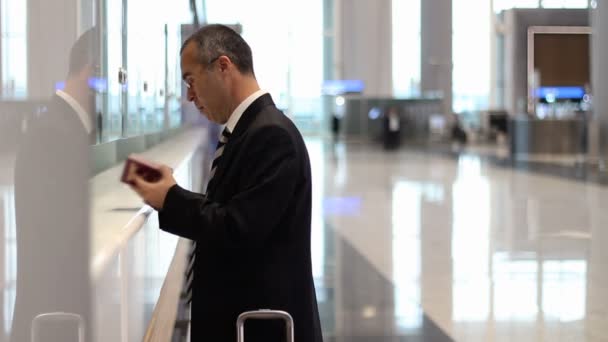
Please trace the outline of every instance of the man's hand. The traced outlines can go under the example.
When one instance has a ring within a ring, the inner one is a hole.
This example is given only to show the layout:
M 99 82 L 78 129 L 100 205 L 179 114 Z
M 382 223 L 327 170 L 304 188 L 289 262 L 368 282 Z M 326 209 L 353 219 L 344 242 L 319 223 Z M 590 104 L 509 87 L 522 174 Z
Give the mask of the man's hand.
M 176 184 L 176 182 L 172 174 L 173 170 L 169 167 L 163 164 L 160 169 L 161 175 L 161 179 L 156 182 L 148 182 L 139 175 L 134 174 L 130 180 L 133 182 L 132 189 L 143 199 L 145 203 L 157 210 L 162 210 L 169 189 Z

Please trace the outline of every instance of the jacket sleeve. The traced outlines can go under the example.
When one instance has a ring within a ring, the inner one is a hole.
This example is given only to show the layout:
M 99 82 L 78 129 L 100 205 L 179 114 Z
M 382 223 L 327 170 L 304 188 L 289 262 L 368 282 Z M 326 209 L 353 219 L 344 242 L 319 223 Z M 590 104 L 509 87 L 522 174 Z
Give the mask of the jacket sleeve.
M 206 196 L 185 190 L 176 185 L 168 193 L 162 210 L 159 215 L 161 229 L 193 240 L 227 248 L 253 247 L 261 245 L 278 225 L 287 208 L 293 200 L 294 192 L 298 178 L 298 162 L 293 141 L 285 130 L 278 126 L 269 126 L 255 131 L 243 146 L 247 149 L 244 163 L 234 166 L 242 169 L 243 179 L 234 180 L 243 188 L 225 203 L 221 204 L 209 200 Z

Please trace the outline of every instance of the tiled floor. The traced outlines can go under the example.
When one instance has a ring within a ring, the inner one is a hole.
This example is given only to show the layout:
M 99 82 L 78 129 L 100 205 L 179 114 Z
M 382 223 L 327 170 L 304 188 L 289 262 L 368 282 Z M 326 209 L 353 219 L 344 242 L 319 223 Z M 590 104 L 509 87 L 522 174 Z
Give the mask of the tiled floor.
M 450 156 L 409 151 L 389 153 L 366 144 L 339 144 L 333 147 L 320 140 L 309 139 L 308 144 L 313 166 L 314 187 L 313 232 L 313 258 L 325 333 L 329 341 L 608 341 L 608 254 L 602 250 L 608 238 L 608 189 L 595 182 L 585 182 L 502 166 L 474 155 Z
M 401 300 L 400 291 L 356 250 L 344 239 L 334 234 L 334 229 L 326 226 L 325 231 L 326 250 L 323 275 L 316 279 L 321 318 L 326 342 L 354 341 L 385 342 L 412 341 L 416 342 L 429 341 L 445 342 L 452 341 L 434 322 L 427 317 L 416 302 Z
M 605 165 L 596 163 L 597 161 L 586 160 L 585 155 L 577 155 L 555 156 L 547 155 L 531 156 L 525 157 L 520 155 L 516 156 L 512 156 L 509 152 L 507 146 L 497 146 L 493 145 L 483 146 L 469 146 L 459 147 L 448 145 L 434 145 L 423 148 L 425 152 L 447 156 L 453 158 L 458 158 L 464 155 L 473 155 L 488 164 L 505 168 L 513 168 L 524 171 L 574 180 L 586 182 L 592 182 L 601 185 L 608 185 L 608 171 Z M 412 150 L 423 151 L 419 147 Z

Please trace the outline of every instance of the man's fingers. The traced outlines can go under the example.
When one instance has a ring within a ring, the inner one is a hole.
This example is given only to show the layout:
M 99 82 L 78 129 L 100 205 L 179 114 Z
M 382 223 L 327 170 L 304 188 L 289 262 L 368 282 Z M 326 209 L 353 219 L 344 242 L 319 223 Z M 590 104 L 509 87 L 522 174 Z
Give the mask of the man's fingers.
M 143 177 L 136 175 L 130 180 L 132 182 L 131 189 L 137 193 L 141 198 L 146 199 L 148 196 L 151 183 L 147 182 Z
M 135 192 L 141 197 L 143 198 L 144 196 L 143 190 L 141 189 L 137 179 L 132 179 L 134 180 L 131 180 L 130 188 Z
M 136 187 L 140 189 L 141 190 L 145 190 L 151 187 L 152 183 L 146 181 L 144 177 L 139 175 L 135 173 L 133 176 L 132 181 L 134 181 L 136 185 Z
M 129 180 L 131 188 L 134 191 L 143 199 L 144 203 L 157 210 L 162 207 L 163 202 L 169 187 L 175 184 L 172 173 L 174 172 L 169 166 L 161 165 L 158 170 L 161 174 L 161 179 L 153 182 L 148 181 L 143 175 L 133 172 Z
M 167 178 L 167 177 L 172 175 L 173 173 L 173 169 L 166 165 L 162 165 L 160 168 L 160 171 L 163 179 Z

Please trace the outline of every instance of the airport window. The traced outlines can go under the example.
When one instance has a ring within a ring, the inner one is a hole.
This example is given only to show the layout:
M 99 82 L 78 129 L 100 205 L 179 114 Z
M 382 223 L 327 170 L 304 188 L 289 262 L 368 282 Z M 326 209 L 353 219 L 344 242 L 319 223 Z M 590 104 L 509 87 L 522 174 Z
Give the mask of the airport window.
M 252 2 L 239 0 L 235 1 L 211 0 L 206 2 L 208 23 L 237 24 L 242 25 L 242 35 L 252 48 L 255 73 L 261 86 L 270 91 L 278 106 L 284 107 L 287 102 L 285 97 L 288 86 L 288 67 L 287 63 L 288 53 L 288 19 L 286 15 L 277 16 L 276 20 L 268 21 L 259 21 L 259 12 L 268 7 L 256 5 Z M 267 5 L 278 13 L 286 13 L 288 9 L 285 1 L 277 0 L 266 0 Z
M 124 135 L 131 136 L 160 131 L 164 124 L 163 120 L 165 76 L 165 58 L 150 58 L 150 56 L 165 56 L 165 44 L 164 23 L 170 20 L 169 8 L 157 7 L 148 10 L 148 15 L 144 16 L 140 14 L 150 7 L 148 1 L 136 0 L 128 0 L 128 27 L 127 31 L 128 37 L 127 69 L 129 73 L 128 93 L 130 94 L 128 104 L 129 124 Z M 167 57 L 176 55 L 179 48 L 172 46 L 171 50 L 167 52 Z M 163 94 L 159 93 L 162 88 Z
M 105 76 L 108 80 L 106 92 L 102 93 L 104 109 L 103 110 L 103 121 L 102 142 L 115 140 L 123 136 L 123 108 L 124 102 L 121 95 L 123 86 L 118 80 L 116 75 L 120 69 L 126 67 L 123 63 L 123 30 L 122 25 L 123 17 L 122 4 L 116 1 L 107 0 L 103 3 L 107 12 L 106 32 L 104 32 L 105 46 L 104 54 L 107 60 L 105 66 Z
M 98 118 L 98 129 L 103 143 L 121 138 L 153 133 L 180 126 L 182 122 L 181 107 L 181 74 L 179 60 L 179 49 L 181 45 L 181 25 L 192 20 L 187 0 L 177 0 L 166 6 L 161 4 L 152 6 L 145 0 L 126 0 L 126 12 L 121 1 L 101 0 L 105 11 L 105 29 L 102 33 L 103 45 L 102 71 L 106 82 L 102 84 L 103 89 L 97 98 L 98 111 L 102 113 L 102 117 Z M 125 85 L 118 80 L 119 69 L 127 73 Z M 168 111 L 166 118 L 164 111 L 166 105 Z M 168 72 L 165 76 L 165 66 Z M 146 12 L 145 17 L 140 14 Z
M 222 0 L 210 0 L 206 2 L 207 18 L 209 23 L 242 24 L 243 36 L 252 47 L 255 72 L 261 86 L 270 92 L 278 106 L 290 113 L 296 122 L 301 118 L 307 122 L 320 122 L 322 116 L 320 87 L 323 76 L 323 4 L 322 0 L 306 1 L 265 0 L 261 6 L 259 2 L 243 0 L 228 1 Z M 272 21 L 259 21 L 266 13 L 269 7 L 277 14 Z
M 23 99 L 27 97 L 27 46 L 26 42 L 27 38 L 27 2 L 20 0 L 4 0 L 0 2 L 0 16 L 2 43 L 0 50 L 1 56 L 1 73 L 2 77 L 1 92 L 4 98 Z
M 485 110 L 489 107 L 490 87 L 490 37 L 491 31 L 490 24 L 491 14 L 490 3 L 485 0 L 453 0 L 453 7 L 453 110 L 457 113 L 472 111 Z
M 420 0 L 392 0 L 392 46 L 393 94 L 397 97 L 413 97 L 420 95 L 420 49 L 421 43 Z

